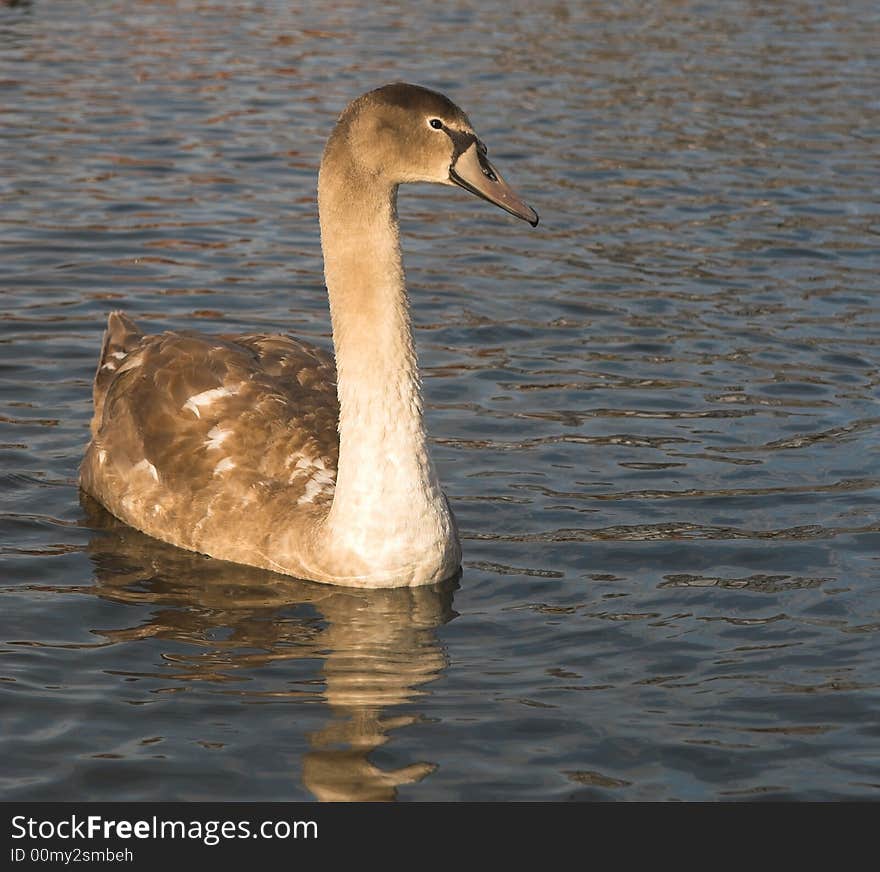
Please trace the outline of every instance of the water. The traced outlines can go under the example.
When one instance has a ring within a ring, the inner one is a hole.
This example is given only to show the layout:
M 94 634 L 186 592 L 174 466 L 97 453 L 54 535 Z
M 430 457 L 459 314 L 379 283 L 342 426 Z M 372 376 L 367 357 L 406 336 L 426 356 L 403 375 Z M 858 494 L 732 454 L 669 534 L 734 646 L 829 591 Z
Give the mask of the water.
M 0 791 L 5 799 L 583 799 L 874 798 L 880 797 L 880 454 L 878 450 L 880 15 L 874 2 L 811 2 L 505 3 L 35 2 L 0 5 L 0 591 Z M 463 532 L 463 575 L 440 589 L 363 593 L 304 583 L 178 551 L 126 529 L 80 498 L 75 483 L 90 416 L 90 385 L 107 310 L 123 307 L 149 329 L 282 330 L 328 342 L 313 189 L 321 147 L 337 113 L 355 94 L 397 78 L 442 89 L 465 107 L 501 169 L 543 217 L 537 231 L 455 189 L 409 188 L 400 198 L 406 257 L 436 460 Z

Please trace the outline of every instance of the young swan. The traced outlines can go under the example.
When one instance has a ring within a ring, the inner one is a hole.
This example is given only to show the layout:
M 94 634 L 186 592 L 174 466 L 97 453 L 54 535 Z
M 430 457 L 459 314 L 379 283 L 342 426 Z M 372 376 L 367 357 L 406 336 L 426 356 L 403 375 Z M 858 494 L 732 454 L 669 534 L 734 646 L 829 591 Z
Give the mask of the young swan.
M 409 84 L 392 84 L 360 96 L 345 109 L 327 143 L 319 172 L 318 205 L 335 356 L 288 336 L 269 334 L 207 336 L 185 332 L 146 336 L 120 311 L 110 315 L 95 381 L 92 435 L 81 469 L 81 487 L 127 524 L 169 543 L 220 558 L 318 581 L 365 588 L 430 584 L 451 576 L 459 568 L 461 553 L 454 519 L 429 455 L 423 420 L 421 392 L 399 244 L 396 200 L 399 183 L 421 181 L 456 184 L 536 226 L 539 216 L 517 197 L 490 162 L 466 115 L 442 94 Z

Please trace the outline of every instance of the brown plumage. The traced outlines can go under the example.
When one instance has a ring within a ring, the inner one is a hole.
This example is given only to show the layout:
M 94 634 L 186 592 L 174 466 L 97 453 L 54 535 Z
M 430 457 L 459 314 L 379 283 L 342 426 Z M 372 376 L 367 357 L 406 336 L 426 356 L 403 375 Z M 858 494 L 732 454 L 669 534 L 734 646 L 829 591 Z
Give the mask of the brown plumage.
M 185 332 L 146 336 L 120 311 L 110 315 L 95 381 L 92 438 L 81 467 L 81 486 L 117 517 L 145 533 L 194 551 L 315 580 L 361 587 L 411 586 L 436 582 L 455 574 L 461 558 L 455 522 L 431 461 L 423 422 L 421 393 L 399 246 L 396 201 L 399 184 L 413 180 L 457 184 L 533 224 L 538 216 L 516 196 L 486 158 L 486 151 L 463 112 L 443 96 L 413 85 L 394 84 L 363 95 L 348 106 L 327 143 L 319 175 L 318 198 L 326 279 L 332 317 L 335 359 L 311 345 L 283 335 L 206 336 Z
M 236 522 L 250 530 L 265 518 L 265 529 L 303 511 L 306 501 L 311 511 L 325 509 L 332 498 L 338 455 L 338 408 L 333 360 L 325 351 L 287 336 L 261 334 L 211 337 L 190 333 L 167 333 L 145 337 L 121 311 L 110 314 L 94 388 L 93 438 L 82 466 L 82 486 L 118 517 L 147 532 L 162 527 L 166 539 L 184 547 L 221 556 L 239 546 Z M 267 554 L 264 567 L 277 569 Z

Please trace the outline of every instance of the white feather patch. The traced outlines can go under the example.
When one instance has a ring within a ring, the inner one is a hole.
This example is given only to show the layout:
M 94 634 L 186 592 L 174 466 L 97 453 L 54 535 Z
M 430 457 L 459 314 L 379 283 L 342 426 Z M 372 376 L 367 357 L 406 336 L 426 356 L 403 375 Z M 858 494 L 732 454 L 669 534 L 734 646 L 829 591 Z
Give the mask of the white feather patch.
M 213 475 L 216 476 L 235 468 L 236 464 L 231 458 L 227 457 L 218 462 L 213 471 Z
M 227 387 L 219 387 L 221 388 L 210 389 L 190 397 L 181 409 L 190 409 L 198 419 L 200 417 L 200 407 L 209 405 L 217 400 L 235 393 Z
M 145 458 L 132 468 L 132 472 L 146 472 L 156 481 L 160 480 L 155 466 Z
M 224 441 L 233 433 L 228 429 L 223 429 L 216 425 L 208 432 L 204 445 L 208 450 L 219 449 Z
M 315 469 L 314 473 L 306 485 L 304 492 L 297 502 L 298 505 L 315 502 L 316 497 L 335 488 L 335 478 L 332 472 L 325 469 Z
M 125 359 L 119 367 L 118 372 L 120 375 L 125 372 L 129 371 L 141 365 L 143 361 L 143 354 L 138 352 L 127 355 Z

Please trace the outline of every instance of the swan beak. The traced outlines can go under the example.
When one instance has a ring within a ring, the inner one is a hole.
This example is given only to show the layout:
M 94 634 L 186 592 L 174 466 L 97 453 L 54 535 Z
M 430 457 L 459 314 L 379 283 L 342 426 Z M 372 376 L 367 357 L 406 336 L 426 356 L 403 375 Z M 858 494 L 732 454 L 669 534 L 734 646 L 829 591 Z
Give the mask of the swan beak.
M 486 147 L 475 137 L 473 142 L 454 159 L 449 171 L 450 181 L 500 207 L 513 215 L 526 221 L 534 227 L 538 224 L 539 218 L 536 212 L 518 197 L 486 157 Z

